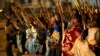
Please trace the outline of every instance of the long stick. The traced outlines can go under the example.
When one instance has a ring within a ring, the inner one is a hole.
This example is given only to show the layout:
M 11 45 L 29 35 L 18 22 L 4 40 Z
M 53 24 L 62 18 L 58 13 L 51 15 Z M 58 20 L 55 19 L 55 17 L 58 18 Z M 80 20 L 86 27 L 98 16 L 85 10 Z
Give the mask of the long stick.
M 37 20 L 39 23 L 37 23 L 39 26 L 43 27 L 44 29 L 46 28 L 41 22 L 32 10 L 30 9 L 31 12 L 32 12 L 32 14 L 35 16 L 36 19 L 35 20 Z M 26 19 L 23 13 L 21 13 L 24 19 L 24 21 Z M 21 8 L 22 12 L 24 12 L 24 9 L 20 6 L 20 3 L 19 6 Z M 26 5 L 26 7 L 29 7 Z M 28 15 L 28 14 L 27 14 Z M 28 17 L 29 18 L 29 17 Z M 32 18 L 33 19 L 33 18 Z M 40 23 L 40 24 L 39 24 Z
M 97 12 L 99 11 L 98 0 L 96 0 Z
M 17 10 L 13 7 L 11 7 L 18 19 L 22 24 L 23 22 L 20 17 L 15 10 Z
M 43 27 L 45 29 L 46 29 L 45 25 L 42 23 L 32 10 L 31 8 L 30 10 L 36 19 L 34 20 L 36 20 L 41 24 L 37 24 L 42 26 L 40 27 Z M 26 6 L 27 8 L 27 5 Z M 33 18 L 32 17 L 32 19 L 33 19 Z
M 86 18 L 85 17 L 82 13 L 81 8 L 81 6 L 79 0 L 77 0 L 77 1 L 79 5 L 79 10 L 80 14 L 82 17 L 82 24 L 84 29 L 86 29 L 85 26 L 86 26 L 85 23 Z
M 59 0 L 55 0 L 57 1 L 57 5 L 56 3 L 55 5 L 59 11 L 59 12 L 61 19 L 61 23 L 62 33 L 61 31 L 62 35 L 62 39 L 61 40 L 63 40 L 64 36 L 64 26 L 63 17 L 62 13 L 63 15 L 63 10 L 61 5 L 60 2 L 62 1 Z M 63 41 L 61 41 L 61 42 L 62 42 Z
M 96 5 L 98 9 L 98 0 L 96 0 Z
M 42 1 L 40 0 L 38 0 L 40 7 L 41 5 L 41 11 L 40 9 L 41 13 L 40 12 L 41 16 L 45 16 L 48 17 L 44 19 L 46 20 L 49 20 L 50 16 L 49 18 L 50 14 L 49 16 L 49 12 L 46 8 L 45 5 L 42 5 Z M 46 15 L 46 13 L 47 13 L 47 14 Z

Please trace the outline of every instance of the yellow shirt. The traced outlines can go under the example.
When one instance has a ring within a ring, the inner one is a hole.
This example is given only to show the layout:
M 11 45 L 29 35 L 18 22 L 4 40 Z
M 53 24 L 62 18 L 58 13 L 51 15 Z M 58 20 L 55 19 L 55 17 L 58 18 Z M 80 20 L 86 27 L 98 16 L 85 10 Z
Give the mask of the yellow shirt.
M 95 45 L 96 44 L 96 41 L 95 41 L 95 33 L 96 33 L 96 31 L 98 30 L 98 28 L 91 28 L 91 29 L 89 29 L 89 31 L 88 31 L 87 41 L 85 40 L 84 41 L 81 41 L 81 37 L 77 38 L 71 51 L 71 53 L 73 53 L 74 54 L 74 56 L 96 56 L 95 53 L 92 50 L 90 50 L 89 46 L 88 46 L 88 44 Z M 88 42 L 87 42 L 88 41 Z

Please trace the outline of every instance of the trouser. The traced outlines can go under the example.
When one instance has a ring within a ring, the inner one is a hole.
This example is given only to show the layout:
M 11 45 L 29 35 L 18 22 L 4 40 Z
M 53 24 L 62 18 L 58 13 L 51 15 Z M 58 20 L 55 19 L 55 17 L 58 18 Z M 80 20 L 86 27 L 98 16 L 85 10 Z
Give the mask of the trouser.
M 6 48 L 6 52 L 7 56 L 13 56 L 12 47 L 12 42 L 11 41 L 7 41 Z
M 46 43 L 42 43 L 43 47 L 42 48 L 42 55 L 45 55 L 46 51 Z
M 15 47 L 16 49 L 17 47 L 17 41 L 16 37 L 13 37 L 13 44 Z
M 51 47 L 49 51 L 49 56 L 56 56 L 56 49 L 54 48 L 52 49 Z
M 94 50 L 94 52 L 96 56 L 100 56 L 100 48 L 96 47 Z
M 22 43 L 22 48 L 23 54 L 24 54 L 26 50 L 25 45 L 25 43 Z
M 55 48 L 50 47 L 49 51 L 49 55 L 47 56 L 61 56 L 61 49 L 57 48 L 53 47 Z
M 16 56 L 22 56 L 23 55 L 18 49 Z

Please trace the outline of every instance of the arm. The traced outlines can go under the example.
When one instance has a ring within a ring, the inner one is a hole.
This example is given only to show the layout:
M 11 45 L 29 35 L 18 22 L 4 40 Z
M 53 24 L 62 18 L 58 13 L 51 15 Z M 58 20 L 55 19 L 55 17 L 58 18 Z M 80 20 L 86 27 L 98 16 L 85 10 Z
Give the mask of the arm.
M 7 26 L 5 26 L 5 32 L 7 35 Z

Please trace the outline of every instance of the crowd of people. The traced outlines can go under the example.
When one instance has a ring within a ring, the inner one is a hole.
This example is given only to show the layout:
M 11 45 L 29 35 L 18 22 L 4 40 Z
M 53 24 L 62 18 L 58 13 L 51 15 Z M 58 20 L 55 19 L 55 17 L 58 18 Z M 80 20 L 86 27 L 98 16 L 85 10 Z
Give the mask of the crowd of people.
M 41 55 L 42 56 L 100 56 L 100 24 L 100 11 L 97 12 L 93 11 L 93 13 L 89 13 L 84 10 L 86 9 L 81 9 L 81 11 L 76 8 L 67 7 L 71 9 L 72 10 L 68 10 L 68 11 L 70 15 L 67 14 L 67 16 L 63 14 L 61 15 L 60 13 L 49 11 L 49 14 L 44 12 L 45 14 L 40 17 L 38 17 L 38 20 L 36 20 L 29 16 L 31 18 L 25 18 L 23 17 L 18 19 L 18 15 L 16 16 L 16 14 L 10 7 L 11 11 L 9 13 L 11 12 L 11 15 L 6 14 L 4 11 L 4 18 L 6 23 L 5 24 L 6 37 L 7 41 L 6 46 L 6 50 L 7 56 L 13 56 L 12 48 L 12 44 L 14 44 L 17 49 L 18 47 L 18 51 L 16 56 L 20 56 L 26 53 L 28 53 L 32 55 L 33 56 Z M 15 17 L 17 18 L 13 22 L 11 16 Z M 41 26 L 38 25 L 42 23 L 45 27 Z M 62 26 L 63 24 L 64 22 L 64 26 Z M 18 12 L 22 13 L 21 11 Z M 20 13 L 19 16 L 21 16 Z M 90 16 L 91 14 L 92 16 L 92 17 Z M 64 27 L 64 32 L 63 30 Z M 16 11 L 18 10 L 14 10 Z M 28 20 L 30 21 L 27 21 Z

